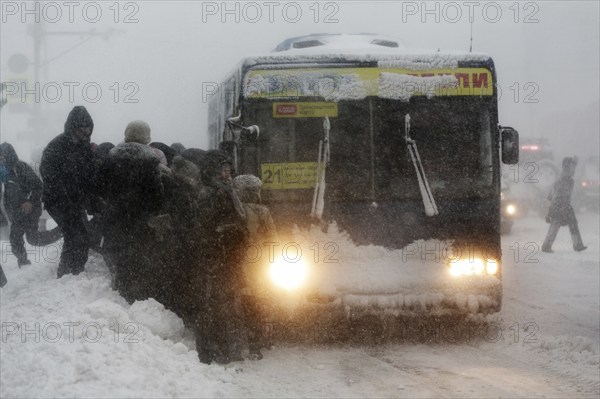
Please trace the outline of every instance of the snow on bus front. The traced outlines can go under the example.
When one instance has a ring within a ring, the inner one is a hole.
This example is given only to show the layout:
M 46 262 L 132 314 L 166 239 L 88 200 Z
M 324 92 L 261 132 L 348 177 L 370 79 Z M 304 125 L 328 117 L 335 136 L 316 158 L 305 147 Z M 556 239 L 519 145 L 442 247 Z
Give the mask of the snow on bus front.
M 253 260 L 263 263 L 264 280 L 268 282 L 269 287 L 263 287 L 263 292 L 268 292 L 271 307 L 297 314 L 313 308 L 342 311 L 347 317 L 368 314 L 445 314 L 492 313 L 500 310 L 502 293 L 500 260 L 475 245 L 458 247 L 452 240 L 417 240 L 400 249 L 390 249 L 375 245 L 356 245 L 348 234 L 342 231 L 333 222 L 326 231 L 316 225 L 309 228 L 296 228 L 291 235 L 281 236 L 277 242 L 263 243 L 261 257 L 255 246 L 251 251 Z

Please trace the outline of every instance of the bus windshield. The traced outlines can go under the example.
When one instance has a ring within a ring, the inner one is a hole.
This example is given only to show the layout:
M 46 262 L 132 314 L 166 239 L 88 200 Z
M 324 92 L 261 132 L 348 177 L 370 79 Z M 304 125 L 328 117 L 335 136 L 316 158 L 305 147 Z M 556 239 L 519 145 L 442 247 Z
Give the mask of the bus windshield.
M 420 195 L 415 169 L 406 145 L 405 116 L 410 114 L 410 137 L 415 140 L 430 187 L 437 199 L 450 198 L 480 197 L 491 192 L 493 172 L 493 147 L 491 129 L 496 123 L 490 110 L 490 98 L 456 97 L 412 97 L 409 102 L 372 97 L 361 100 L 349 100 L 326 104 L 329 110 L 335 105 L 335 116 L 330 117 L 330 162 L 327 168 L 328 196 L 334 201 L 381 201 L 418 200 Z M 260 125 L 261 132 L 253 162 L 264 180 L 271 178 L 260 172 L 263 164 L 318 162 L 319 141 L 324 137 L 323 117 L 274 117 L 275 102 L 262 100 L 246 100 L 243 105 L 245 121 Z M 273 188 L 266 184 L 265 189 L 286 189 L 285 186 Z

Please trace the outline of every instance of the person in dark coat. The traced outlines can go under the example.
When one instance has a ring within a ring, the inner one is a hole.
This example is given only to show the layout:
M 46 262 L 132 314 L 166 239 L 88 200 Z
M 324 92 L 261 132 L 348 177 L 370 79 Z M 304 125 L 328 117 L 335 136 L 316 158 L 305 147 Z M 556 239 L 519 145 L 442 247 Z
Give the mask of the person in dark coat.
M 205 168 L 205 159 L 207 151 L 197 148 L 190 148 L 182 151 L 181 156 L 185 159 L 195 164 L 200 168 Z
M 103 214 L 104 226 L 104 244 L 102 250 L 107 261 L 114 270 L 115 287 L 128 302 L 156 297 L 162 271 L 162 263 L 157 262 L 156 252 L 158 245 L 154 230 L 150 224 L 152 218 L 161 214 L 164 200 L 164 189 L 159 166 L 160 161 L 149 146 L 133 142 L 119 144 L 109 152 L 109 157 L 100 172 L 99 186 L 103 188 L 102 196 L 107 203 Z
M 58 278 L 66 274 L 78 274 L 83 271 L 88 258 L 89 238 L 86 226 L 87 222 L 87 212 L 94 214 L 100 211 L 95 190 L 96 164 L 90 142 L 90 138 L 93 131 L 93 120 L 84 106 L 75 106 L 68 115 L 64 128 L 64 132 L 53 139 L 46 147 L 43 152 L 40 168 L 43 185 L 42 201 L 51 217 L 56 221 L 64 236 L 64 242 L 57 272 Z
M 30 264 L 25 248 L 23 236 L 25 235 L 29 244 L 36 246 L 44 246 L 54 242 L 61 238 L 62 234 L 58 227 L 48 231 L 38 231 L 39 219 L 42 213 L 42 181 L 30 166 L 19 159 L 12 145 L 7 142 L 0 144 L 0 165 L 6 169 L 6 178 L 2 179 L 5 188 L 4 193 L 4 205 L 11 224 L 9 236 L 12 252 L 17 258 L 18 266 Z
M 170 218 L 172 229 L 167 247 L 163 254 L 169 269 L 169 276 L 166 289 L 171 293 L 166 297 L 170 305 L 164 304 L 181 317 L 187 327 L 194 329 L 197 324 L 201 313 L 200 300 L 203 291 L 202 286 L 204 266 L 202 241 L 204 238 L 200 218 L 202 211 L 199 200 L 200 186 L 200 170 L 198 166 L 180 156 L 175 156 L 171 165 L 172 175 L 170 179 L 165 179 L 165 212 Z
M 183 151 L 187 148 L 181 143 L 177 142 L 173 143 L 172 143 L 170 147 L 175 151 L 177 155 L 182 155 Z
M 152 142 L 148 145 L 151 147 L 159 150 L 162 151 L 165 157 L 167 164 L 168 167 L 170 168 L 172 164 L 173 160 L 173 158 L 177 155 L 178 155 L 176 151 L 164 143 L 160 142 Z
M 574 184 L 573 176 L 575 172 L 577 161 L 577 157 L 565 157 L 562 163 L 562 172 L 560 177 L 554 184 L 551 192 L 548 198 L 551 202 L 548 214 L 546 220 L 550 225 L 547 235 L 542 246 L 542 251 L 551 253 L 554 241 L 561 226 L 569 226 L 573 247 L 575 251 L 582 251 L 588 248 L 583 244 L 574 210 L 571 204 L 571 196 Z
M 202 286 L 202 314 L 197 333 L 197 349 L 201 362 L 209 364 L 213 361 L 223 364 L 242 359 L 243 314 L 240 307 L 240 293 L 243 282 L 241 270 L 241 252 L 244 247 L 247 234 L 245 226 L 245 214 L 243 206 L 232 187 L 232 164 L 224 152 L 216 150 L 207 151 L 202 160 L 201 177 L 203 185 L 200 196 L 200 203 L 203 210 L 200 225 L 203 231 L 204 261 L 204 278 Z
M 90 249 L 94 250 L 95 252 L 102 253 L 101 246 L 103 235 L 103 223 L 101 214 L 105 208 L 105 203 L 101 196 L 106 191 L 101 185 L 102 183 L 99 178 L 100 172 L 103 168 L 109 157 L 109 152 L 116 146 L 109 142 L 104 142 L 93 147 L 93 151 L 95 156 L 97 177 L 95 190 L 98 197 L 98 206 L 100 213 L 96 214 L 89 222 L 87 225 L 88 232 L 90 239 Z M 109 264 L 106 265 L 110 268 Z

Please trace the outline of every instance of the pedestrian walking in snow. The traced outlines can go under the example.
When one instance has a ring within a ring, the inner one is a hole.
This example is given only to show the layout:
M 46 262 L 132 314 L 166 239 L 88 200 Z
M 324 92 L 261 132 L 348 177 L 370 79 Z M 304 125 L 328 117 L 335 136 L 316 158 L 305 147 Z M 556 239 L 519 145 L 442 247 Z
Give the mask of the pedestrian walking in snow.
M 548 197 L 551 203 L 546 220 L 550 224 L 547 235 L 542 246 L 542 251 L 551 253 L 554 241 L 561 226 L 569 226 L 574 251 L 582 251 L 588 248 L 583 244 L 574 210 L 571 204 L 571 199 L 574 183 L 573 178 L 577 164 L 577 157 L 565 157 L 562 162 L 562 172 L 560 177 L 554 184 L 551 192 Z
M 48 231 L 38 231 L 38 224 L 42 211 L 42 181 L 30 166 L 19 159 L 12 145 L 7 142 L 0 144 L 0 169 L 2 169 L 0 183 L 4 183 L 4 205 L 11 223 L 9 236 L 12 252 L 17 259 L 18 267 L 32 263 L 28 259 L 24 243 L 24 235 L 30 245 L 39 246 L 45 246 L 54 242 L 61 238 L 62 234 L 58 227 Z
M 63 234 L 64 242 L 57 272 L 58 278 L 66 274 L 79 274 L 84 270 L 88 257 L 90 241 L 87 229 L 87 213 L 94 214 L 100 212 L 97 194 L 95 190 L 96 163 L 90 140 L 94 125 L 91 117 L 84 106 L 75 106 L 68 115 L 64 128 L 64 132 L 53 139 L 46 147 L 43 152 L 40 168 L 43 185 L 42 200 L 47 211 L 56 222 Z

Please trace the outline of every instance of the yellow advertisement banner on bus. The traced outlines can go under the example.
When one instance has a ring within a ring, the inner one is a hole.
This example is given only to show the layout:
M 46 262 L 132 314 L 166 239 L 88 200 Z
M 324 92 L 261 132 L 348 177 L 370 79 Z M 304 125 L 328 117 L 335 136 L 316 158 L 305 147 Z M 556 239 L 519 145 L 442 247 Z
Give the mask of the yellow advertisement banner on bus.
M 316 185 L 317 162 L 298 162 L 296 163 L 265 163 L 261 165 L 261 179 L 263 183 L 262 188 L 268 190 L 295 189 L 303 189 L 312 188 Z
M 494 92 L 494 84 L 491 72 L 485 68 L 447 68 L 418 70 L 392 67 L 380 68 L 306 68 L 259 70 L 252 70 L 247 73 L 244 80 L 244 97 L 249 98 L 274 99 L 312 97 L 321 97 L 328 101 L 359 100 L 370 96 L 407 101 L 413 96 L 491 96 Z
M 331 117 L 338 117 L 338 110 L 337 103 L 333 102 L 275 102 L 273 105 L 273 118 L 298 118 L 317 117 L 321 118 L 326 116 Z

